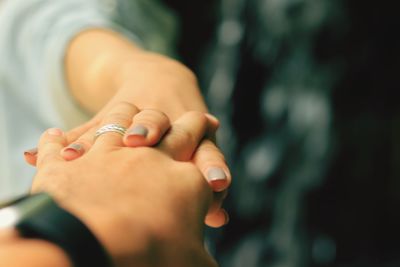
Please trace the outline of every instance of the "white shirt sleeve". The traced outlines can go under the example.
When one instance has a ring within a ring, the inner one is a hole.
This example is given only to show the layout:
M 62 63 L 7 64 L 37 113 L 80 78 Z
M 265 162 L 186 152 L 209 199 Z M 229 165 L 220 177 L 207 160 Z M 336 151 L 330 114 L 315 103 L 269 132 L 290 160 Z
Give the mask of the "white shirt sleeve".
M 157 0 L 127 0 L 118 2 L 112 0 L 7 0 L 2 3 L 0 11 L 0 56 L 1 60 L 0 69 L 0 76 L 13 95 L 21 100 L 23 104 L 39 116 L 45 125 L 56 125 L 67 129 L 88 120 L 88 116 L 76 103 L 70 94 L 65 82 L 64 71 L 64 57 L 67 45 L 74 36 L 81 31 L 88 28 L 108 28 L 120 32 L 129 38 L 134 38 L 135 42 L 154 50 L 170 54 L 175 23 L 168 11 L 161 7 Z M 116 17 L 120 22 L 125 22 L 135 31 L 135 35 L 125 28 L 114 22 Z M 161 27 L 166 27 L 170 30 L 162 30 Z M 120 11 L 115 7 L 119 4 Z
M 117 28 L 102 9 L 100 2 L 95 0 L 69 0 L 65 1 L 55 0 L 8 0 L 3 3 L 0 12 L 0 57 L 2 61 L 0 65 L 0 74 L 7 84 L 13 95 L 21 100 L 25 106 L 37 114 L 46 125 L 55 125 L 65 128 L 69 128 L 84 121 L 89 118 L 77 105 L 69 93 L 65 83 L 63 64 L 66 48 L 70 40 L 79 32 L 87 28 L 100 27 Z
M 66 130 L 88 120 L 89 116 L 79 107 L 69 92 L 64 75 L 64 57 L 69 42 L 80 32 L 88 28 L 107 28 L 121 33 L 147 49 L 171 55 L 175 46 L 174 42 L 177 26 L 174 14 L 157 0 L 0 0 L 0 151 L 0 200 L 25 192 L 29 189 L 34 170 L 23 161 L 23 151 L 36 145 L 40 135 L 47 127 L 60 127 Z

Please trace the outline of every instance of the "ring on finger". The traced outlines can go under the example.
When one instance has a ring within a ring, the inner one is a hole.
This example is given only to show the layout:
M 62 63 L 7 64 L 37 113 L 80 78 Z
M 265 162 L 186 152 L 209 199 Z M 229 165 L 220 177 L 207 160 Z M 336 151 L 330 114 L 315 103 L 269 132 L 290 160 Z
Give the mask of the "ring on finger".
M 101 135 L 106 133 L 113 132 L 120 134 L 122 136 L 124 136 L 127 130 L 127 128 L 122 126 L 118 124 L 106 124 L 97 130 L 94 136 L 94 140 L 95 140 Z

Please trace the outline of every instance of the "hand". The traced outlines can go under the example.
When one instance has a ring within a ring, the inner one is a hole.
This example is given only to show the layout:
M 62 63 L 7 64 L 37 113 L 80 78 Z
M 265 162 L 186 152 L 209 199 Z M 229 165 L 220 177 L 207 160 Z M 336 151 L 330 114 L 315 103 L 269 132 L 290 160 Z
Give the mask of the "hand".
M 174 159 L 180 161 L 192 161 L 203 173 L 218 172 L 217 168 L 209 169 L 210 155 L 219 156 L 214 161 L 219 163 L 220 168 L 224 168 L 228 172 L 223 156 L 219 151 L 214 151 L 210 153 L 215 148 L 212 142 L 199 136 L 194 139 L 190 136 L 186 136 L 189 132 L 184 127 L 180 130 L 179 123 L 175 125 L 175 131 L 178 131 L 178 135 L 182 136 L 182 140 L 175 140 L 173 144 L 175 147 L 169 148 L 174 151 Z M 135 110 L 133 117 L 133 123 L 129 114 L 122 113 L 123 108 L 112 116 L 123 120 L 126 125 L 131 124 L 130 129 L 136 131 L 139 126 L 148 125 L 146 128 L 147 133 L 146 137 L 140 136 L 136 134 L 133 135 L 128 132 L 121 141 L 121 145 L 128 143 L 134 143 L 147 142 L 150 146 L 159 143 L 159 139 L 167 130 L 171 130 L 169 121 L 163 113 L 156 110 L 148 110 L 140 111 L 129 103 L 121 102 L 116 105 L 128 106 Z M 93 143 L 96 128 L 92 127 L 80 138 L 80 142 L 73 143 L 61 150 L 61 154 L 65 160 L 69 160 L 76 159 L 84 154 L 83 151 L 88 151 Z M 228 215 L 225 210 L 221 208 L 223 201 L 227 195 L 227 189 L 220 192 L 214 192 L 214 201 L 212 205 L 214 208 L 210 210 L 206 218 L 205 223 L 211 227 L 220 227 L 226 224 Z M 203 129 L 203 135 L 215 131 L 213 124 L 210 121 L 210 117 L 197 112 L 191 112 L 190 114 L 196 114 L 206 120 L 207 127 Z M 208 182 L 215 187 L 220 186 L 218 180 L 212 180 Z M 187 146 L 185 140 L 192 139 L 192 143 Z M 34 158 L 27 153 L 24 153 L 27 159 Z M 99 127 L 104 123 L 104 120 L 98 123 Z M 34 157 L 36 165 L 36 154 Z M 66 139 L 68 144 L 68 139 L 66 134 Z M 223 187 L 225 182 L 222 182 Z
M 66 161 L 60 156 L 60 152 L 67 143 L 66 137 L 59 129 L 49 129 L 40 139 L 37 164 L 38 171 L 33 184 L 32 191 L 46 191 L 53 195 L 62 206 L 81 218 L 96 235 L 112 256 L 118 266 L 201 266 L 203 267 L 217 265 L 204 249 L 203 242 L 203 221 L 206 214 L 212 207 L 213 193 L 194 163 L 174 160 L 189 147 L 194 150 L 207 130 L 207 120 L 203 114 L 198 112 L 189 112 L 173 123 L 169 132 L 155 148 L 142 147 L 133 149 L 124 147 L 121 136 L 115 133 L 107 133 L 98 137 L 90 150 L 81 157 L 73 161 Z M 138 111 L 134 106 L 122 103 L 110 110 L 101 123 L 103 124 L 114 123 L 127 127 L 130 123 L 131 119 Z M 204 152 L 199 149 L 194 156 L 194 161 Z
M 186 67 L 177 61 L 158 54 L 145 51 L 115 33 L 97 29 L 86 31 L 78 35 L 70 45 L 66 57 L 66 73 L 72 94 L 82 107 L 95 115 L 93 119 L 67 133 L 69 149 L 63 152 L 64 158 L 69 160 L 76 159 L 90 149 L 93 142 L 93 134 L 100 126 L 100 122 L 110 109 L 116 103 L 123 101 L 133 104 L 143 110 L 159 110 L 163 112 L 168 120 L 173 122 L 184 113 L 191 111 L 207 112 L 207 108 L 202 97 L 194 74 Z M 209 116 L 210 122 L 213 126 L 214 132 L 208 134 L 208 141 L 203 143 L 205 151 L 196 162 L 215 192 L 220 192 L 227 189 L 231 180 L 231 176 L 222 154 L 215 144 L 215 131 L 218 126 L 218 120 Z M 134 130 L 124 141 L 125 145 L 130 147 L 145 146 L 152 146 L 158 142 L 168 128 L 169 124 L 161 115 L 157 121 L 149 121 L 147 116 L 142 114 L 140 118 L 136 117 L 132 126 Z M 36 157 L 31 153 L 26 153 L 26 161 L 35 165 Z M 189 160 L 187 157 L 179 160 Z

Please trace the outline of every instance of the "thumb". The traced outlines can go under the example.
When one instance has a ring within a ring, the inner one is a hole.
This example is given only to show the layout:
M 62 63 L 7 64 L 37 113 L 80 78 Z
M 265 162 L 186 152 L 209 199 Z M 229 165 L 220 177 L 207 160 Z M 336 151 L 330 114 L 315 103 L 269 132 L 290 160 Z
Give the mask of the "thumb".
M 55 161 L 59 161 L 64 159 L 60 155 L 61 149 L 67 144 L 66 137 L 63 131 L 57 128 L 51 128 L 42 134 L 39 142 L 37 158 L 37 167 L 39 168 L 45 164 L 50 164 Z

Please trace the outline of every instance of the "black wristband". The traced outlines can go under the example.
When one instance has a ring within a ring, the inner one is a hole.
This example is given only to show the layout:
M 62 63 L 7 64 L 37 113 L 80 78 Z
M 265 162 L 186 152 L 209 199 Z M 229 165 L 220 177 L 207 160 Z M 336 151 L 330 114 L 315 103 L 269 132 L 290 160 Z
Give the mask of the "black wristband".
M 89 267 L 93 266 L 100 267 L 108 267 L 112 266 L 111 260 L 107 253 L 100 243 L 87 226 L 69 212 L 63 209 L 46 193 L 39 193 L 28 198 L 37 198 L 35 203 L 39 202 L 42 204 L 33 209 L 29 214 L 16 223 L 16 227 L 23 236 L 29 238 L 37 238 L 49 241 L 61 247 L 67 254 L 75 267 Z

